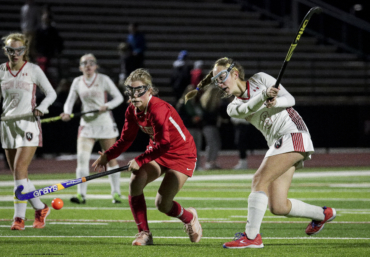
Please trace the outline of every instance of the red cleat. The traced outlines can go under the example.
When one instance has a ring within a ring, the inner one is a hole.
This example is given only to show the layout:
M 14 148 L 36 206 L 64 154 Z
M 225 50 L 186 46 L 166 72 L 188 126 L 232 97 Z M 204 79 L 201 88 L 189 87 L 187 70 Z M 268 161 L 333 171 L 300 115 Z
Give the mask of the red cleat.
M 35 219 L 33 224 L 33 228 L 44 228 L 45 224 L 46 218 L 50 213 L 50 211 L 49 207 L 45 204 L 45 205 L 44 209 L 39 210 L 35 211 Z
M 11 227 L 11 230 L 24 230 L 25 228 L 24 220 L 22 218 L 16 217 L 15 217 L 14 221 Z
M 329 222 L 333 220 L 336 216 L 336 210 L 333 208 L 327 207 L 323 207 L 325 218 L 323 221 L 318 221 L 312 220 L 307 227 L 305 231 L 307 235 L 314 235 L 318 233 L 323 229 L 326 222 Z
M 264 246 L 262 242 L 262 239 L 260 234 L 257 235 L 255 239 L 252 240 L 247 238 L 246 233 L 243 233 L 239 232 L 241 233 L 236 233 L 233 241 L 223 244 L 223 248 L 235 249 L 250 248 L 263 248 Z

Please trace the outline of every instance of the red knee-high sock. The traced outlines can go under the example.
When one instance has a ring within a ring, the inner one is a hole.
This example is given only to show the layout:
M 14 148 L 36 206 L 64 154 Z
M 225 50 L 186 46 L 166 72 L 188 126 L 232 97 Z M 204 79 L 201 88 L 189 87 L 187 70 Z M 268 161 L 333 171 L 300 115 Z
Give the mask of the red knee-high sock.
M 129 202 L 134 219 L 138 228 L 139 232 L 144 231 L 149 231 L 148 223 L 147 218 L 147 209 L 144 194 L 142 194 L 138 196 L 128 196 Z
M 182 222 L 186 224 L 191 222 L 193 218 L 193 214 L 185 209 L 178 203 L 175 201 L 173 201 L 173 205 L 170 211 L 167 213 L 165 214 L 171 217 L 179 218 Z

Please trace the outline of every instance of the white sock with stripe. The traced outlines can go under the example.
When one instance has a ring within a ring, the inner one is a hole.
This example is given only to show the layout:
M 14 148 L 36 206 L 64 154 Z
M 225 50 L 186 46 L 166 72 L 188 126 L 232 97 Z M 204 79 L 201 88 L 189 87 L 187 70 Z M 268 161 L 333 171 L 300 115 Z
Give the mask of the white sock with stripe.
M 121 172 L 117 172 L 117 173 L 112 174 L 108 176 L 110 182 L 111 188 L 111 193 L 113 197 L 114 195 L 114 193 L 119 193 L 117 194 L 121 195 L 120 184 L 120 176 Z M 109 167 L 108 165 L 107 170 L 109 170 L 115 169 L 119 168 L 119 165 L 115 165 L 117 166 Z
M 318 206 L 311 205 L 295 199 L 287 199 L 291 202 L 292 206 L 291 211 L 285 216 L 290 217 L 295 217 L 308 218 L 314 220 L 320 220 L 320 221 L 325 219 L 325 216 L 323 212 L 323 208 Z
M 23 220 L 25 219 L 27 204 L 27 200 L 22 201 L 17 199 L 14 195 L 14 215 L 13 219 L 17 217 L 22 218 Z M 14 191 L 16 190 L 18 186 L 22 185 L 24 188 L 22 192 L 25 193 L 29 192 L 28 184 L 27 179 L 22 179 L 20 180 L 15 180 L 15 186 Z
M 33 198 L 29 200 L 30 204 L 32 205 L 35 210 L 40 210 L 44 208 L 45 208 L 45 204 L 41 201 L 39 197 L 35 198 Z M 28 179 L 28 186 L 29 192 L 32 191 L 36 190 L 36 189 L 32 182 Z
M 77 193 L 82 195 L 82 196 L 86 198 L 87 190 L 87 183 L 82 183 L 77 185 Z M 77 178 L 85 177 L 89 175 L 89 169 L 87 168 L 77 168 L 76 171 Z
M 249 195 L 248 202 L 248 215 L 246 227 L 246 233 L 248 238 L 252 240 L 256 238 L 257 234 L 259 234 L 262 221 L 267 208 L 268 200 L 268 198 L 266 194 L 262 191 L 257 191 L 259 192 L 253 192 Z

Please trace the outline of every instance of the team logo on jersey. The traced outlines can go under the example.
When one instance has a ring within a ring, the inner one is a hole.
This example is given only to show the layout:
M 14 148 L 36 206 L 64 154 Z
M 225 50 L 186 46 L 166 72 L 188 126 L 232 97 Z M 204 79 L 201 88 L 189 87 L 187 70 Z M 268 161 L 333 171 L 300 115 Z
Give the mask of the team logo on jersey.
M 270 129 L 273 123 L 273 122 L 267 111 L 265 112 L 263 112 L 260 116 L 260 120 L 264 127 L 264 129 Z
M 33 133 L 29 132 L 25 132 L 27 133 L 24 135 L 26 135 L 26 139 L 29 141 L 31 141 L 33 138 Z
M 278 139 L 275 143 L 275 145 L 274 145 L 276 149 L 278 149 L 282 146 L 283 142 L 283 138 Z

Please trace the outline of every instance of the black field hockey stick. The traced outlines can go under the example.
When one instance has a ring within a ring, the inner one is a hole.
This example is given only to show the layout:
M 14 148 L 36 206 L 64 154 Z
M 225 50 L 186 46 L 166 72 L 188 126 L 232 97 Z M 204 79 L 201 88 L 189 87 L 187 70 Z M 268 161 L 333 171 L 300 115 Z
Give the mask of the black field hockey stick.
M 101 110 L 92 110 L 90 111 L 75 113 L 70 114 L 70 118 L 72 119 L 72 118 L 81 116 L 86 114 L 99 112 Z M 56 121 L 61 120 L 61 116 L 54 116 L 56 117 L 44 118 L 46 119 L 41 119 L 41 123 L 47 123 Z
M 314 14 L 320 14 L 323 10 L 319 7 L 312 7 L 305 16 L 293 41 L 290 47 L 280 71 L 278 75 L 278 77 L 274 86 L 275 88 L 279 88 L 278 87 L 285 71 L 286 67 L 292 56 L 294 51 L 297 46 L 298 42 L 300 39 L 307 25 L 311 18 Z
M 129 166 L 130 165 L 125 165 L 127 166 L 120 167 L 116 169 L 109 170 L 91 175 L 84 177 L 67 181 L 50 186 L 45 187 L 40 189 L 29 192 L 23 194 L 22 192 L 24 187 L 22 185 L 18 186 L 15 192 L 15 195 L 17 199 L 22 200 L 27 200 L 38 197 L 48 194 L 53 193 L 78 184 L 87 182 L 88 181 L 101 177 L 122 171 L 128 170 Z

